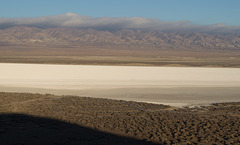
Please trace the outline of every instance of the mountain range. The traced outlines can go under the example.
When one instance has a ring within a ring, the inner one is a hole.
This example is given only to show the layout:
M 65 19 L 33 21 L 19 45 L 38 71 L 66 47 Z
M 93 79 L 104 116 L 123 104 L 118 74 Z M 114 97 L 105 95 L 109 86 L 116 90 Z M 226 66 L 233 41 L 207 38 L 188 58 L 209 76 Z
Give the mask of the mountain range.
M 214 51 L 236 51 L 240 50 L 240 33 L 230 33 L 224 34 L 210 33 L 188 32 L 168 32 L 140 30 L 135 30 L 127 29 L 112 31 L 107 31 L 92 29 L 82 29 L 61 27 L 57 28 L 44 28 L 30 27 L 18 26 L 4 29 L 0 29 L 0 49 L 4 54 L 4 51 L 15 50 L 28 48 L 27 52 L 28 51 L 39 49 L 38 51 L 50 49 L 61 50 L 81 50 L 88 51 L 90 48 L 98 51 L 103 50 L 113 50 L 117 49 L 124 50 L 144 50 L 146 51 L 151 50 L 155 50 L 162 51 L 160 50 L 175 51 L 205 51 L 209 50 Z

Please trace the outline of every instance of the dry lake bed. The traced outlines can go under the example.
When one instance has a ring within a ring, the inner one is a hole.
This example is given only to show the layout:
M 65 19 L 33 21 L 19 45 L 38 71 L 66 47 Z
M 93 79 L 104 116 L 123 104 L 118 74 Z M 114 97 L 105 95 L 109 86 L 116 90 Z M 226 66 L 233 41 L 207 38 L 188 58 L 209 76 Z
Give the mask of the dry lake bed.
M 106 98 L 122 100 L 147 102 L 177 106 L 202 104 L 206 104 L 220 102 L 233 102 L 240 101 L 240 68 L 218 68 L 196 67 L 154 67 L 132 66 L 105 66 L 83 65 L 57 65 L 35 64 L 0 63 L 0 92 L 14 92 L 49 93 L 59 95 L 71 95 L 86 96 L 100 98 Z

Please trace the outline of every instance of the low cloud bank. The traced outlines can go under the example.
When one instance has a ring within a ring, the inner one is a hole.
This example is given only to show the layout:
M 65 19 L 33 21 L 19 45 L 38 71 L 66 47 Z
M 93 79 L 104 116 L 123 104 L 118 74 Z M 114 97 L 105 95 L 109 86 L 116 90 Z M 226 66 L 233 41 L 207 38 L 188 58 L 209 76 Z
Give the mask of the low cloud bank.
M 64 27 L 85 28 L 89 28 L 101 30 L 109 30 L 132 29 L 150 30 L 165 31 L 181 31 L 200 32 L 221 33 L 225 33 L 240 32 L 240 26 L 231 26 L 220 23 L 221 24 L 207 25 L 195 25 L 188 21 L 169 22 L 165 21 L 161 21 L 157 19 L 152 19 L 140 17 L 132 17 L 128 18 L 124 17 L 119 17 L 115 18 L 111 17 L 102 17 L 96 18 L 88 16 L 85 16 L 73 13 L 64 14 L 52 16 L 47 16 L 32 18 L 0 18 L 0 29 L 8 28 L 15 26 L 29 26 L 42 28 L 57 27 Z

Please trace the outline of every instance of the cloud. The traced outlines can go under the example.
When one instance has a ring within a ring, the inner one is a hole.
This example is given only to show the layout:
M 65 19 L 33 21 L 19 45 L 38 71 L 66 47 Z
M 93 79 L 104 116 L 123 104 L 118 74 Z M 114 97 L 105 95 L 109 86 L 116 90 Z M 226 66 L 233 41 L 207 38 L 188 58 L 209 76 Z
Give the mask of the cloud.
M 188 21 L 179 21 L 175 22 L 161 21 L 157 19 L 152 19 L 140 17 L 132 17 L 128 18 L 124 17 L 119 17 L 115 18 L 111 17 L 100 17 L 96 18 L 88 16 L 85 16 L 73 13 L 70 13 L 52 16 L 47 16 L 32 18 L 0 18 L 0 28 L 7 28 L 15 26 L 29 26 L 42 28 L 57 27 L 64 27 L 85 28 L 89 28 L 103 30 L 109 30 L 132 29 L 150 30 L 165 31 L 179 31 L 202 32 L 210 32 L 210 33 L 214 32 L 225 33 L 236 32 L 240 32 L 240 26 L 231 26 L 223 24 L 205 25 L 195 25 Z

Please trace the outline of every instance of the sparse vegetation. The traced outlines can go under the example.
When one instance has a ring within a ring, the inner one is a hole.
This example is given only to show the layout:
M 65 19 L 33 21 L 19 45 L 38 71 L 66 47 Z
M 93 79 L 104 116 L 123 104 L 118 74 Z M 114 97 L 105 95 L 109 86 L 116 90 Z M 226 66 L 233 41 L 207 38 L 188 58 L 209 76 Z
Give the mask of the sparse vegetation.
M 106 99 L 82 97 L 70 96 L 56 96 L 49 94 L 42 95 L 38 94 L 18 93 L 0 93 L 0 113 L 18 113 L 55 119 L 79 125 L 97 130 L 103 131 L 119 135 L 128 136 L 139 139 L 162 144 L 232 144 L 240 144 L 240 136 L 239 131 L 240 125 L 239 121 L 240 117 L 239 113 L 240 103 L 226 103 L 214 104 L 210 106 L 190 108 L 182 108 L 171 110 L 170 106 L 142 103 Z

